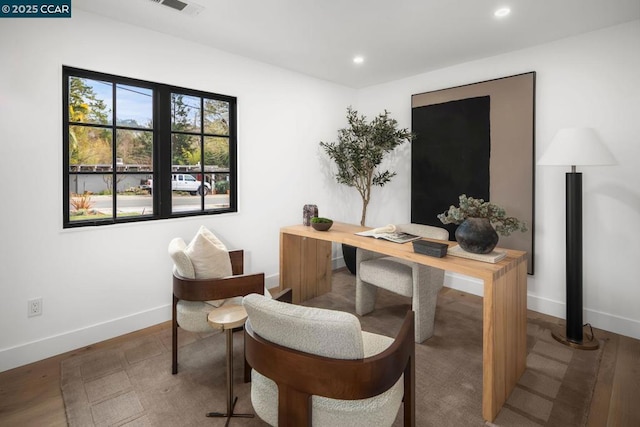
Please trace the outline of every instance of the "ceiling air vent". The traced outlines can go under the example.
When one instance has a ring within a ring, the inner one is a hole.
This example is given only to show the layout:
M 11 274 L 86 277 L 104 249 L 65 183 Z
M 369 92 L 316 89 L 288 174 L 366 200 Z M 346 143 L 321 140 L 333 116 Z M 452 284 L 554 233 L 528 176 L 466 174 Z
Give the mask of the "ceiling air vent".
M 205 8 L 197 3 L 178 0 L 150 0 L 152 2 L 166 6 L 179 12 L 194 16 L 198 14 Z

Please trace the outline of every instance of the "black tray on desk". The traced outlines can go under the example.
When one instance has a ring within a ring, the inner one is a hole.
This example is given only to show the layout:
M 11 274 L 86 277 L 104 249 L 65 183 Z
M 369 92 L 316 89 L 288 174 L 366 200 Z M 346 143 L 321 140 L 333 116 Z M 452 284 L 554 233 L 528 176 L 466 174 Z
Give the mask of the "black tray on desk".
M 414 252 L 426 255 L 440 258 L 445 256 L 447 253 L 448 245 L 444 243 L 440 243 L 423 240 L 417 240 L 412 242 L 413 246 Z

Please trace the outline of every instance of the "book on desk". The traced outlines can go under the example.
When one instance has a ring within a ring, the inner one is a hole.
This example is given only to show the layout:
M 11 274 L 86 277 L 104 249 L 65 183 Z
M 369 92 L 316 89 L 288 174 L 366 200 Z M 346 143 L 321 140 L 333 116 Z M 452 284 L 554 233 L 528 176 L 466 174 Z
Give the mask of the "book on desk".
M 404 243 L 411 242 L 422 238 L 419 236 L 404 232 L 397 231 L 395 226 L 391 224 L 386 226 L 360 232 L 354 233 L 357 235 L 366 237 L 370 237 L 387 240 L 396 243 Z
M 506 257 L 506 251 L 500 250 L 494 250 L 487 254 L 478 254 L 466 251 L 462 249 L 459 245 L 455 245 L 448 249 L 448 254 L 453 256 L 475 260 L 485 262 L 492 263 L 496 263 Z

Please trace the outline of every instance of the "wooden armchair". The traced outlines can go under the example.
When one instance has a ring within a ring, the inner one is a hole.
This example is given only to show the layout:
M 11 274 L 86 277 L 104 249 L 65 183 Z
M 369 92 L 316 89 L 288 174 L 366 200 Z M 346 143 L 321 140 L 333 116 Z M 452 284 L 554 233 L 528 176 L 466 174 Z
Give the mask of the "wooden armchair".
M 177 374 L 177 351 L 178 327 L 194 332 L 206 332 L 211 330 L 207 322 L 208 314 L 217 308 L 205 302 L 205 301 L 226 299 L 256 293 L 264 293 L 264 273 L 244 275 L 243 250 L 235 250 L 229 252 L 232 268 L 232 276 L 214 279 L 191 279 L 182 277 L 174 270 L 173 277 L 172 333 L 172 373 Z M 180 305 L 180 316 L 177 314 Z
M 267 423 L 281 427 L 292 426 L 390 426 L 394 421 L 404 400 L 404 426 L 415 426 L 415 352 L 413 312 L 409 311 L 400 330 L 395 339 L 361 331 L 358 318 L 348 313 L 284 304 L 256 295 L 249 295 L 242 300 L 249 316 L 245 326 L 245 357 L 252 369 L 252 403 L 257 415 Z
M 172 373 L 177 374 L 178 327 L 193 332 L 208 332 L 212 330 L 208 322 L 210 312 L 227 303 L 240 304 L 242 296 L 252 293 L 258 293 L 270 296 L 269 291 L 264 288 L 264 273 L 244 275 L 244 254 L 242 250 L 228 251 L 223 243 L 211 232 L 202 225 L 188 246 L 181 237 L 174 238 L 169 244 L 168 252 L 174 264 L 173 273 L 172 334 Z M 246 372 L 244 378 L 249 378 Z

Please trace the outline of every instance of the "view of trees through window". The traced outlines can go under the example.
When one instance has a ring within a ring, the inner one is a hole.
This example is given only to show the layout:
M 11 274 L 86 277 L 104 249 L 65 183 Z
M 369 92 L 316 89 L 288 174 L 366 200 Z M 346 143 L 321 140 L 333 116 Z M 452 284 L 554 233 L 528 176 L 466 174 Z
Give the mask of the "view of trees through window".
M 171 93 L 171 151 L 172 167 L 174 171 L 183 169 L 196 174 L 197 181 L 204 181 L 199 188 L 198 192 L 225 194 L 229 188 L 228 174 L 229 168 L 229 103 L 214 99 L 208 99 L 203 97 L 189 96 L 179 93 Z M 174 202 L 173 212 L 179 212 L 185 207 Z M 172 197 L 175 202 L 180 197 L 178 193 L 174 192 Z M 180 176 L 174 179 L 180 186 Z
M 196 214 L 235 211 L 235 181 L 234 148 L 235 98 L 145 82 L 64 67 L 63 87 L 68 103 L 68 111 L 64 118 L 65 180 L 65 226 L 91 225 Z M 162 199 L 170 199 L 171 203 L 162 203 Z

